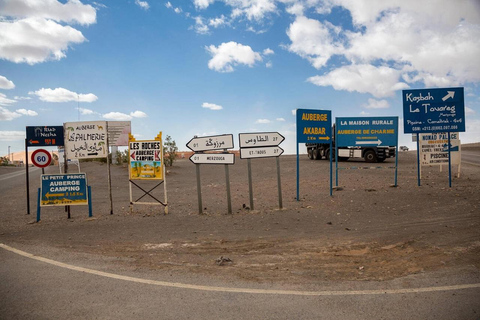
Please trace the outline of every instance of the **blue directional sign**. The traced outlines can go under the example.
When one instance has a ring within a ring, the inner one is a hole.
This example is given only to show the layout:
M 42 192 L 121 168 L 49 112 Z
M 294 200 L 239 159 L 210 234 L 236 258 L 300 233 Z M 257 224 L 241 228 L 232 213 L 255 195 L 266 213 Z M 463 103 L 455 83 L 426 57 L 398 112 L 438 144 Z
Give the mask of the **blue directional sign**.
M 36 147 L 45 146 L 64 146 L 64 130 L 63 126 L 27 126 L 26 128 L 27 146 L 38 146 Z
M 75 174 L 63 174 L 41 175 L 41 191 L 40 206 L 52 206 L 75 205 L 88 205 L 87 181 L 85 173 L 79 173 Z
M 420 133 L 443 132 L 465 132 L 464 87 L 456 88 L 427 89 L 411 90 L 403 90 L 402 94 L 403 96 L 404 133 Z
M 336 146 L 339 147 L 355 146 L 359 147 L 376 146 L 396 146 L 398 139 L 398 117 L 349 117 L 345 118 L 336 118 Z
M 297 139 L 297 143 L 328 143 L 331 139 L 332 135 L 331 124 L 331 111 L 329 110 L 297 109 L 296 114 Z

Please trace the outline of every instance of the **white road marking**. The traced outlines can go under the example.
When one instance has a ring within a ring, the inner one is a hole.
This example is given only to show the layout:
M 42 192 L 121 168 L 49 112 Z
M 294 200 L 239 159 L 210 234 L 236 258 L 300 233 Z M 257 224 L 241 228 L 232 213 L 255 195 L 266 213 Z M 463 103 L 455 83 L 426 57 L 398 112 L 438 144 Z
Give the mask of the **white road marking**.
M 60 262 L 31 254 L 27 252 L 19 250 L 4 244 L 0 244 L 0 248 L 4 249 L 22 256 L 28 258 L 50 264 L 59 267 L 71 270 L 109 278 L 114 279 L 159 286 L 195 290 L 217 292 L 243 293 L 256 294 L 283 295 L 310 296 L 337 296 L 360 295 L 406 294 L 409 293 L 421 293 L 450 291 L 468 289 L 480 288 L 480 283 L 445 286 L 433 287 L 397 289 L 362 290 L 340 291 L 306 291 L 284 290 L 251 289 L 247 288 L 237 288 L 195 285 L 181 283 L 152 280 L 120 275 L 76 266 Z
M 12 178 L 14 178 L 18 176 L 25 175 L 26 173 L 26 171 L 22 170 L 18 171 L 17 171 L 0 175 L 0 181 L 6 180 Z M 31 173 L 41 168 L 30 168 L 29 171 L 29 173 Z

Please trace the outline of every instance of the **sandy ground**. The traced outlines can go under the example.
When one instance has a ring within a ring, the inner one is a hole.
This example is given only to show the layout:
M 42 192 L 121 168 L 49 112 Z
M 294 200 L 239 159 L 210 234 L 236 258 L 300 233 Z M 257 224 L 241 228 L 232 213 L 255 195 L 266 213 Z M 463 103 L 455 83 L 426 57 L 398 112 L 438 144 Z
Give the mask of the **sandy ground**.
M 311 161 L 304 154 L 300 159 L 300 198 L 296 200 L 296 156 L 284 156 L 280 158 L 283 209 L 279 209 L 276 162 L 273 158 L 252 160 L 253 189 L 255 209 L 250 211 L 247 168 L 247 161 L 239 159 L 229 169 L 233 214 L 227 214 L 225 166 L 201 165 L 203 214 L 198 213 L 195 166 L 187 159 L 178 160 L 173 167 L 168 167 L 167 182 L 169 214 L 165 216 L 163 206 L 136 205 L 130 210 L 127 166 L 118 165 L 111 167 L 114 213 L 110 215 L 106 165 L 94 162 L 81 163 L 82 171 L 86 173 L 93 192 L 93 218 L 88 218 L 87 206 L 72 207 L 72 219 L 67 219 L 63 207 L 42 208 L 42 222 L 35 223 L 37 179 L 31 182 L 32 214 L 26 215 L 24 186 L 6 190 L 2 196 L 0 242 L 12 245 L 26 245 L 48 247 L 71 252 L 115 258 L 117 263 L 131 269 L 164 270 L 181 274 L 200 274 L 226 279 L 241 279 L 245 281 L 303 284 L 327 280 L 385 280 L 426 272 L 457 270 L 478 274 L 480 267 L 480 167 L 468 164 L 462 165 L 460 178 L 454 177 L 450 189 L 448 185 L 448 170 L 439 171 L 438 167 L 422 168 L 422 186 L 417 186 L 416 152 L 400 152 L 398 167 L 398 186 L 394 187 L 395 162 L 392 158 L 381 164 L 348 161 L 339 163 L 339 188 L 329 195 L 329 163 L 325 161 Z M 163 201 L 163 185 L 152 192 Z M 153 186 L 151 182 L 136 182 L 148 190 Z M 58 168 L 48 167 L 46 173 L 56 173 Z M 480 153 L 480 147 L 471 147 L 473 151 Z M 134 199 L 142 194 L 136 189 Z M 376 167 L 372 169 L 357 169 L 360 167 Z

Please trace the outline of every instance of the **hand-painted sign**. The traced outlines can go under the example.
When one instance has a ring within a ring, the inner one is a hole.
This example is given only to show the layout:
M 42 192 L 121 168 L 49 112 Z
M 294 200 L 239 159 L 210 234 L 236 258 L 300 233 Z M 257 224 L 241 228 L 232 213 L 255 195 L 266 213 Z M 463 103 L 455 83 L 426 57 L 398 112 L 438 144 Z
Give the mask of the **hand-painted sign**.
M 240 133 L 239 136 L 240 148 L 264 147 L 271 146 L 277 146 L 285 140 L 285 137 L 277 132 L 261 132 L 257 133 Z
M 76 205 L 88 205 L 88 199 L 86 173 L 78 173 L 76 174 L 64 174 L 42 175 L 41 178 L 41 193 L 40 206 L 53 206 Z
M 232 153 L 194 153 L 189 159 L 195 164 L 222 164 L 233 165 L 235 162 L 235 155 Z
M 441 165 L 443 164 L 448 165 L 449 161 L 448 159 L 449 155 L 448 133 L 432 133 L 430 134 L 420 134 L 419 148 L 421 165 Z M 451 164 L 459 165 L 461 160 L 459 133 L 450 133 L 450 148 Z
M 50 165 L 52 158 L 50 154 L 47 150 L 42 149 L 38 149 L 33 152 L 31 158 L 32 163 L 36 166 L 42 168 L 44 168 Z
M 129 162 L 130 160 L 129 172 L 130 180 L 140 179 L 141 180 L 163 180 L 164 164 L 163 160 L 162 137 L 161 131 L 158 136 L 153 140 L 140 140 L 138 141 L 130 135 L 129 146 Z
M 205 137 L 194 137 L 188 142 L 186 146 L 191 150 L 195 152 L 208 151 L 226 149 L 231 149 L 234 147 L 233 140 L 233 134 L 224 134 L 226 135 L 221 135 Z
M 349 117 L 347 118 L 336 118 L 336 145 L 339 147 L 348 147 L 355 146 L 359 147 L 376 146 L 396 146 L 398 138 L 398 117 Z
M 240 149 L 240 159 L 260 158 L 275 157 L 279 157 L 284 151 L 281 147 L 275 146 L 271 146 L 267 147 L 245 148 Z
M 63 126 L 27 126 L 26 129 L 27 146 L 34 146 L 38 147 L 45 146 L 64 146 L 64 130 Z
M 93 121 L 91 122 L 68 122 L 64 124 L 67 139 L 65 144 L 65 148 L 67 155 L 67 159 L 99 158 L 105 158 L 108 156 L 107 143 L 107 121 Z
M 301 109 L 297 109 L 296 112 L 297 142 L 298 143 L 328 143 L 330 140 L 332 135 L 331 124 L 331 110 L 321 110 Z
M 403 99 L 404 133 L 419 133 L 442 132 L 465 132 L 464 87 L 457 88 L 428 89 L 410 90 L 402 90 Z

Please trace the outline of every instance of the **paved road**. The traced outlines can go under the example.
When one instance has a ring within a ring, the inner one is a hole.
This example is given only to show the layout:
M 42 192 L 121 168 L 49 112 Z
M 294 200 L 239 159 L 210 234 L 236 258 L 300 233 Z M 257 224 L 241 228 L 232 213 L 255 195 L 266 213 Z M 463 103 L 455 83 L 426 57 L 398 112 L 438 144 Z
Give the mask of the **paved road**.
M 480 166 L 480 152 L 477 151 L 463 150 L 461 152 L 461 159 L 462 163 L 465 163 L 472 164 Z
M 357 287 L 358 294 L 348 295 L 334 291 L 322 290 L 324 295 L 318 296 L 231 292 L 217 292 L 126 281 L 66 268 L 65 265 L 53 265 L 49 262 L 40 261 L 0 248 L 0 319 L 7 319 L 436 319 L 477 319 L 480 314 L 480 288 L 428 292 L 406 293 L 395 293 L 395 289 L 388 294 L 370 294 L 366 291 L 358 290 L 358 286 L 383 287 L 403 285 L 433 281 L 437 283 L 443 281 L 438 275 L 431 280 L 409 278 L 397 283 L 338 283 L 338 290 L 347 292 Z M 76 262 L 114 274 L 125 274 L 124 270 L 115 269 L 114 265 L 106 261 L 92 261 Z M 149 273 L 136 272 L 129 275 L 139 279 L 150 277 L 169 276 Z M 455 281 L 461 282 L 466 280 L 459 277 Z M 234 282 L 228 287 L 238 287 Z M 173 283 L 179 279 L 172 278 Z

